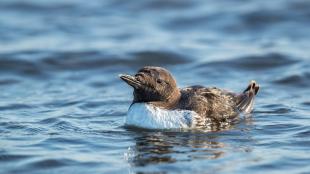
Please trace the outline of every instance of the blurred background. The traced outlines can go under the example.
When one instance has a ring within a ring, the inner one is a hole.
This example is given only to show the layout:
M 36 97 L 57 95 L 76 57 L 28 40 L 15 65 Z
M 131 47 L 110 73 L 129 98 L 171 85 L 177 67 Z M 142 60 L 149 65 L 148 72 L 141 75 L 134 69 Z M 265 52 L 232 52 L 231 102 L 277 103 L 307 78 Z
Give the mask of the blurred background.
M 309 92 L 310 82 L 310 0 L 277 0 L 271 1 L 249 0 L 137 0 L 133 1 L 117 0 L 0 0 L 0 173 L 133 173 L 250 173 L 271 172 L 308 173 L 310 158 L 305 152 L 310 150 Z M 134 73 L 145 65 L 162 66 L 170 70 L 177 80 L 180 87 L 198 84 L 206 86 L 215 86 L 241 92 L 251 79 L 255 79 L 261 86 L 252 120 L 245 120 L 228 130 L 216 132 L 174 131 L 140 131 L 128 130 L 122 127 L 126 113 L 132 99 L 131 89 L 117 78 L 119 73 Z

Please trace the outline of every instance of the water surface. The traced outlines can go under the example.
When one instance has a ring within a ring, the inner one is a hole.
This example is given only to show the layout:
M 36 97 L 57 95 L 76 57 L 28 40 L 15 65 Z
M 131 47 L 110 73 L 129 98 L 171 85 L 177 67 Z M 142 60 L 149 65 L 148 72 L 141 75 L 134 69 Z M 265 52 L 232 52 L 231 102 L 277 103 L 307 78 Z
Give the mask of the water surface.
M 166 1 L 162 0 L 132 1 L 108 0 L 104 1 L 62 0 L 1 0 L 0 6 L 0 173 L 173 173 L 310 173 L 310 155 L 310 108 L 310 42 L 310 2 L 306 0 L 244 1 L 178 0 Z M 245 118 L 239 123 L 226 130 L 207 132 L 195 130 L 189 131 L 153 131 L 126 129 L 123 127 L 124 119 L 132 98 L 132 90 L 117 78 L 119 73 L 133 73 L 145 65 L 165 66 L 174 74 L 180 87 L 198 84 L 208 86 L 214 86 L 239 91 L 243 90 L 251 79 L 255 79 L 261 86 L 261 90 L 257 98 L 255 110 L 251 117 Z

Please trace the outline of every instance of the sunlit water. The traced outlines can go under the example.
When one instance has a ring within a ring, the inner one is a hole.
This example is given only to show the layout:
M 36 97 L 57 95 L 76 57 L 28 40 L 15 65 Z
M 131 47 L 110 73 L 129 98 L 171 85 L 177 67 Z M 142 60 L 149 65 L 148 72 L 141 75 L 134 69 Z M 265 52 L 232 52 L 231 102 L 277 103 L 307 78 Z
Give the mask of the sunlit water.
M 310 173 L 310 90 L 310 0 L 281 0 L 269 1 L 221 0 L 217 1 L 205 0 L 171 0 L 124 1 L 118 0 L 95 1 L 73 0 L 1 0 L 0 7 L 0 173 L 148 173 Z M 123 127 L 124 119 L 132 98 L 131 89 L 117 78 L 119 73 L 133 73 L 143 65 L 155 65 L 167 67 L 174 74 L 180 87 L 198 84 L 208 86 L 216 86 L 237 91 L 243 90 L 251 79 L 255 79 L 261 86 L 252 117 L 245 118 L 239 123 L 226 130 L 214 132 L 194 131 L 152 131 L 129 129 Z

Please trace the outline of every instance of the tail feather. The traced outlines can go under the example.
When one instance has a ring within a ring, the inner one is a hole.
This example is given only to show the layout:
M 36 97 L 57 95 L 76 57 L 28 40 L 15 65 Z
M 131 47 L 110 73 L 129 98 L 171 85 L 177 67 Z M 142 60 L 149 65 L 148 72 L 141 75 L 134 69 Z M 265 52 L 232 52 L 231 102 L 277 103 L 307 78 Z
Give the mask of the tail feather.
M 259 90 L 259 86 L 255 81 L 251 81 L 247 88 L 243 91 L 243 93 L 238 96 L 238 102 L 237 106 L 240 112 L 249 113 L 253 110 L 254 103 L 255 97 Z

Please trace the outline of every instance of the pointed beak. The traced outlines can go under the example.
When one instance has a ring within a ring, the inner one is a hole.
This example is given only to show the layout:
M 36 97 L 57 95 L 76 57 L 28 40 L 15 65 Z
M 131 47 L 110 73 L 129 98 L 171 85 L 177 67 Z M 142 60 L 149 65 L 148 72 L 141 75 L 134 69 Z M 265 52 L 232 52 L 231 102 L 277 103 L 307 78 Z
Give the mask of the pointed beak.
M 129 85 L 136 89 L 142 86 L 142 84 L 133 76 L 124 74 L 120 74 L 119 77 Z

